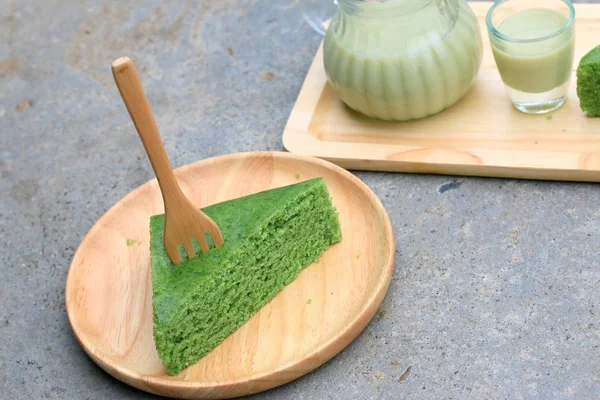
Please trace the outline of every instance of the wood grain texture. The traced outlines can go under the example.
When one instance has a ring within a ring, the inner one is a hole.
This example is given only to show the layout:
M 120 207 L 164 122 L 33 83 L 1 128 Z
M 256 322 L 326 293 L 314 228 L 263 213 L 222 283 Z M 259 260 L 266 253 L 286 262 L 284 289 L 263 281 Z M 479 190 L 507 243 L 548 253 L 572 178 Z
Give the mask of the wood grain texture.
M 485 24 L 485 15 L 492 3 L 472 3 L 471 6 L 479 19 L 484 45 L 484 57 L 476 83 L 468 94 L 454 106 L 434 116 L 421 120 L 402 123 L 386 122 L 366 118 L 344 106 L 328 83 L 323 66 L 323 49 L 321 45 L 312 64 L 283 134 L 283 142 L 286 149 L 294 153 L 314 156 L 328 160 L 349 169 L 519 178 L 600 182 L 600 118 L 589 118 L 580 110 L 576 90 L 576 81 L 574 71 L 567 103 L 562 108 L 548 115 L 525 115 L 512 107 L 494 61 Z M 576 62 L 600 41 L 600 5 L 576 4 Z
M 175 170 L 183 191 L 194 203 L 203 206 L 316 177 L 323 177 L 330 191 L 334 205 L 339 211 L 343 240 L 326 251 L 319 261 L 303 270 L 297 279 L 285 288 L 242 327 L 199 362 L 173 377 L 168 376 L 156 353 L 152 333 L 152 296 L 149 263 L 149 216 L 163 212 L 162 200 L 156 180 L 146 183 L 121 200 L 98 221 L 83 240 L 72 261 L 66 284 L 66 302 L 69 319 L 78 341 L 93 360 L 111 375 L 139 389 L 166 396 L 182 398 L 226 398 L 259 392 L 296 379 L 326 362 L 351 342 L 370 321 L 384 297 L 392 275 L 395 246 L 391 223 L 381 203 L 368 187 L 350 173 L 330 163 L 313 158 L 278 152 L 236 153 L 205 160 Z
M 145 94 L 135 64 L 127 57 L 120 57 L 112 63 L 112 70 L 115 82 L 149 158 L 157 179 L 162 194 L 165 211 L 164 244 L 165 250 L 171 261 L 176 264 L 183 261 L 178 246 L 182 246 L 189 259 L 196 256 L 192 241 L 194 238 L 198 243 L 202 252 L 207 252 L 209 247 L 205 234 L 210 234 L 216 247 L 221 247 L 224 242 L 220 229 L 214 221 L 195 206 L 183 193 L 173 172 L 148 101 Z

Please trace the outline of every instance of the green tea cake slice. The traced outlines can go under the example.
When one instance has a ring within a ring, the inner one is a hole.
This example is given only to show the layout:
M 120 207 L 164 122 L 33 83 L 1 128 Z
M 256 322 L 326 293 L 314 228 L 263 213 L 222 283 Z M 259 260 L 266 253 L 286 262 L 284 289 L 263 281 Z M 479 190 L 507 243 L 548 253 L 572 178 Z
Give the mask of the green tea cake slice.
M 600 117 L 600 46 L 597 46 L 582 58 L 577 70 L 577 93 L 580 100 L 580 105 L 582 110 L 587 112 L 590 117 Z
M 153 216 L 150 221 L 151 271 L 153 295 L 154 337 L 158 354 L 170 375 L 175 375 L 185 368 L 197 362 L 242 325 L 277 294 L 283 287 L 294 280 L 302 269 L 316 261 L 329 246 L 341 240 L 341 232 L 336 209 L 332 205 L 329 192 L 322 178 L 307 181 L 259 193 L 206 207 L 202 210 L 219 225 L 225 241 L 223 246 L 202 254 L 197 248 L 198 256 L 176 265 L 172 264 L 163 247 L 164 215 Z

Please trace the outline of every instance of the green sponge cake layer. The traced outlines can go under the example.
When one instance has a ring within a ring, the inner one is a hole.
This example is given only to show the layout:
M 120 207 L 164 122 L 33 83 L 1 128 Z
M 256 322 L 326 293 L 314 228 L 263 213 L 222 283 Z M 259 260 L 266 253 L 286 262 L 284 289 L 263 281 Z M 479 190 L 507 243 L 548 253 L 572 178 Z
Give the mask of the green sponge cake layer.
M 154 319 L 154 338 L 159 357 L 167 368 L 168 374 L 173 375 L 202 358 L 242 325 L 286 285 L 294 280 L 302 269 L 316 261 L 330 245 L 342 239 L 337 212 L 331 202 L 329 193 L 323 180 L 319 178 L 213 205 L 202 210 L 219 225 L 225 241 L 223 246 L 202 254 L 196 244 L 198 256 L 176 265 L 172 264 L 164 249 L 163 242 L 164 215 L 152 216 L 150 222 L 151 244 L 151 266 Z
M 580 100 L 581 109 L 587 112 L 590 117 L 600 117 L 600 45 L 592 50 L 581 59 L 577 72 L 577 93 Z

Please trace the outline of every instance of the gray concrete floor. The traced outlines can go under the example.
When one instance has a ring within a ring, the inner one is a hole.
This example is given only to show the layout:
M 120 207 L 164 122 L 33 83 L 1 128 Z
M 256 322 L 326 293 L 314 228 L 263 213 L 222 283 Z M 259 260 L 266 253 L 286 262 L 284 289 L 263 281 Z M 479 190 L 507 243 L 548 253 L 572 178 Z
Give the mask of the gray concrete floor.
M 136 60 L 174 166 L 221 154 L 253 150 L 282 150 L 281 134 L 320 39 L 303 23 L 292 1 L 199 1 L 155 0 L 142 2 L 86 1 L 3 1 L 0 9 L 0 399 L 149 399 L 155 397 L 128 387 L 101 371 L 81 350 L 71 332 L 64 306 L 65 277 L 74 251 L 94 222 L 112 205 L 137 186 L 154 177 L 114 85 L 108 65 L 116 56 L 127 55 Z M 318 370 L 290 384 L 255 397 L 266 399 L 368 399 L 600 398 L 600 189 L 599 185 L 362 172 L 356 174 L 379 195 L 390 214 L 397 238 L 396 267 L 390 289 L 376 318 L 346 350 Z M 399 379 L 410 366 L 410 375 Z

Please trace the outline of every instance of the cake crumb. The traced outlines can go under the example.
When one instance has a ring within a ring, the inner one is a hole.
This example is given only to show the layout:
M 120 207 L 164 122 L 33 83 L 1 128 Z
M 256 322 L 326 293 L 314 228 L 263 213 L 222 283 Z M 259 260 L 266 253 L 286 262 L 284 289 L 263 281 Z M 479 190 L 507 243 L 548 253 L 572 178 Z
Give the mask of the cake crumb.
M 296 179 L 299 179 L 300 177 L 300 173 L 298 172 L 297 171 L 295 175 Z
M 310 297 L 307 301 L 307 304 L 311 304 L 312 303 L 312 299 Z
M 551 115 L 547 115 L 546 118 L 546 120 L 552 120 L 553 116 Z
M 356 259 L 359 259 L 360 257 L 360 255 L 356 255 Z
M 562 129 L 563 132 L 566 132 L 568 130 L 566 129 Z

